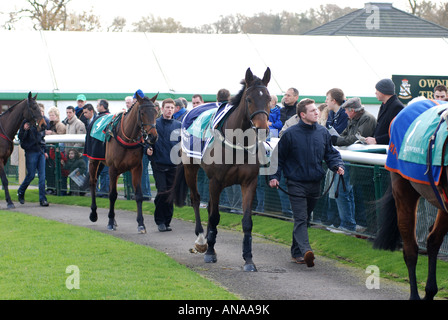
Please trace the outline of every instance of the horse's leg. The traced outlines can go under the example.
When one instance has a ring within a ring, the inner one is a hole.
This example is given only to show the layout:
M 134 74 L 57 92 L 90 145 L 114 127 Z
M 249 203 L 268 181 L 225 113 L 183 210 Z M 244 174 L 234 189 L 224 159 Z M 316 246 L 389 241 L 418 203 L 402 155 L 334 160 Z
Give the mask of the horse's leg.
M 96 194 L 97 175 L 98 169 L 100 162 L 96 160 L 89 159 L 89 184 L 91 196 L 91 210 L 90 217 L 89 217 L 92 222 L 96 222 L 98 217 L 97 215 Z
M 200 205 L 200 196 L 198 191 L 197 182 L 197 177 L 200 166 L 192 164 L 185 164 L 184 166 L 185 180 L 190 190 L 190 194 L 191 204 L 193 208 L 195 215 L 195 233 L 197 237 L 195 243 L 195 247 L 198 252 L 203 253 L 207 250 L 207 246 L 206 239 L 204 235 L 204 230 L 202 226 L 199 207 Z
M 436 278 L 436 273 L 437 257 L 439 250 L 444 238 L 448 231 L 448 213 L 438 209 L 438 213 L 433 227 L 427 238 L 428 265 L 428 276 L 425 290 L 426 294 L 425 296 L 425 300 L 432 300 L 438 291 L 437 283 Z
M 137 217 L 138 229 L 138 233 L 144 234 L 146 233 L 146 229 L 144 223 L 143 213 L 142 208 L 143 195 L 141 186 L 142 168 L 142 164 L 140 161 L 138 165 L 131 170 L 132 178 L 132 183 L 134 188 L 135 194 L 135 199 L 137 206 Z
M 109 221 L 108 222 L 107 229 L 112 231 L 116 230 L 115 213 L 114 208 L 117 197 L 117 182 L 119 174 L 118 173 L 117 169 L 112 166 L 109 166 L 109 210 L 108 217 Z
M 218 231 L 217 228 L 220 220 L 219 205 L 219 199 L 222 188 L 220 187 L 215 179 L 210 179 L 209 184 L 209 197 L 208 214 L 207 237 L 207 243 L 208 247 L 205 253 L 204 258 L 205 263 L 213 263 L 217 262 L 217 258 L 216 253 L 214 248 Z
M 3 188 L 5 193 L 5 199 L 7 203 L 7 208 L 10 209 L 15 208 L 15 207 L 11 199 L 8 186 L 8 181 L 4 167 L 4 166 L 3 162 L 0 162 L 0 175 L 2 183 Z
M 244 271 L 257 271 L 254 263 L 252 259 L 252 230 L 253 226 L 252 215 L 252 204 L 256 190 L 257 184 L 257 177 L 247 184 L 241 184 L 242 194 L 242 199 L 243 201 L 242 206 L 243 212 L 242 227 L 244 235 L 243 242 L 243 259 L 245 260 Z
M 410 298 L 412 300 L 420 299 L 417 288 L 416 273 L 416 268 L 418 257 L 418 247 L 415 233 L 416 223 L 416 212 L 418 201 L 420 196 L 411 185 L 409 181 L 396 174 L 392 176 L 392 181 L 393 195 L 396 203 L 398 227 L 403 241 L 403 254 L 406 265 L 408 269 L 408 273 L 411 291 Z

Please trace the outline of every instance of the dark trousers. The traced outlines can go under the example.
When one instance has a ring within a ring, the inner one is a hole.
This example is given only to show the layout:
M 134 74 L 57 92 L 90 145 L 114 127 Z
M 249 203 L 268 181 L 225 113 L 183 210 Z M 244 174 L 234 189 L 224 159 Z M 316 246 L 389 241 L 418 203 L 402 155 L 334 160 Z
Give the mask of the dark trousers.
M 295 258 L 302 257 L 308 251 L 312 251 L 309 241 L 308 232 L 308 220 L 317 202 L 317 199 L 320 193 L 320 182 L 302 182 L 292 181 L 288 180 L 287 184 L 290 201 L 293 214 L 294 224 L 292 239 L 291 256 Z
M 164 224 L 169 227 L 173 214 L 173 201 L 168 202 L 169 193 L 166 191 L 170 190 L 173 185 L 174 180 L 176 171 L 176 167 L 170 166 L 165 166 L 153 163 L 152 164 L 153 176 L 154 176 L 157 192 L 157 194 L 154 200 L 155 205 L 154 220 L 157 225 Z

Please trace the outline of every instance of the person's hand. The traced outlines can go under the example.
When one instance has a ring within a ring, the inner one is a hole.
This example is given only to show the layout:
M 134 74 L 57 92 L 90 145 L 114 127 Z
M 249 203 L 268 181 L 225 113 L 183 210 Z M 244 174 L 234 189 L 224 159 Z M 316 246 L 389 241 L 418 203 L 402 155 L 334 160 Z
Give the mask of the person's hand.
M 335 172 L 340 175 L 344 175 L 345 172 L 343 168 L 342 167 L 338 167 L 338 170 Z
M 147 150 L 147 155 L 152 156 L 153 152 L 153 148 L 151 147 L 150 146 Z
M 270 179 L 269 186 L 272 188 L 278 188 L 279 184 L 279 181 L 276 179 L 272 179 L 271 181 Z
M 376 139 L 373 137 L 366 137 L 365 139 L 365 143 L 368 144 L 377 144 Z
M 24 130 L 29 130 L 30 129 L 30 125 L 27 121 L 24 125 Z

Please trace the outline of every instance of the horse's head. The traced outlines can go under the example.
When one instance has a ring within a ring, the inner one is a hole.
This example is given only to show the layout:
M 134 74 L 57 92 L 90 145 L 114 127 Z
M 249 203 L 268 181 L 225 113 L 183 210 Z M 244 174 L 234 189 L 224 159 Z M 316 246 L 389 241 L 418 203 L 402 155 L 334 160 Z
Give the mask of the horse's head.
M 266 136 L 269 129 L 268 123 L 270 110 L 270 102 L 271 98 L 267 86 L 271 77 L 271 72 L 269 68 L 267 68 L 262 79 L 261 80 L 253 74 L 249 67 L 246 72 L 245 81 L 246 90 L 245 91 L 245 99 L 247 118 L 252 128 L 258 133 L 259 130 L 266 130 Z
M 156 121 L 158 114 L 154 104 L 157 98 L 158 94 L 157 94 L 152 98 L 150 99 L 146 97 L 142 98 L 137 93 L 136 95 L 138 104 L 139 104 L 138 109 L 139 115 L 138 113 L 139 124 L 141 128 L 142 132 L 142 136 L 145 141 L 153 145 L 157 140 L 158 136 L 156 128 Z
M 37 127 L 38 131 L 44 130 L 46 127 L 46 122 L 44 117 L 43 116 L 43 112 L 39 106 L 36 101 L 37 95 L 37 93 L 33 98 L 31 92 L 29 92 L 28 97 L 26 101 L 26 106 L 24 109 L 23 113 L 23 117 L 29 122 L 31 126 L 33 126 Z

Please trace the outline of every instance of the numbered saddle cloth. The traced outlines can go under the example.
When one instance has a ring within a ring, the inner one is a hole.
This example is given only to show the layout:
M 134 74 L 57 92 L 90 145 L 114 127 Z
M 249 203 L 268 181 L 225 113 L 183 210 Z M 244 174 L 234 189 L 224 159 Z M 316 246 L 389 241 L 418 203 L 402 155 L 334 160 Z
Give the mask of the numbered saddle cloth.
M 442 165 L 447 165 L 448 160 L 444 151 L 444 146 L 447 140 L 448 133 L 446 124 L 441 125 L 439 130 L 435 132 L 440 120 L 440 115 L 448 106 L 445 102 L 430 100 L 420 100 L 404 108 L 395 118 L 391 124 L 390 129 L 390 140 L 388 153 L 385 166 L 387 170 L 398 173 L 409 180 L 425 184 L 429 184 L 429 180 L 427 174 L 428 165 L 427 158 L 427 152 L 430 138 L 436 132 L 436 137 L 431 159 L 432 171 L 435 184 L 438 184 L 440 177 Z

